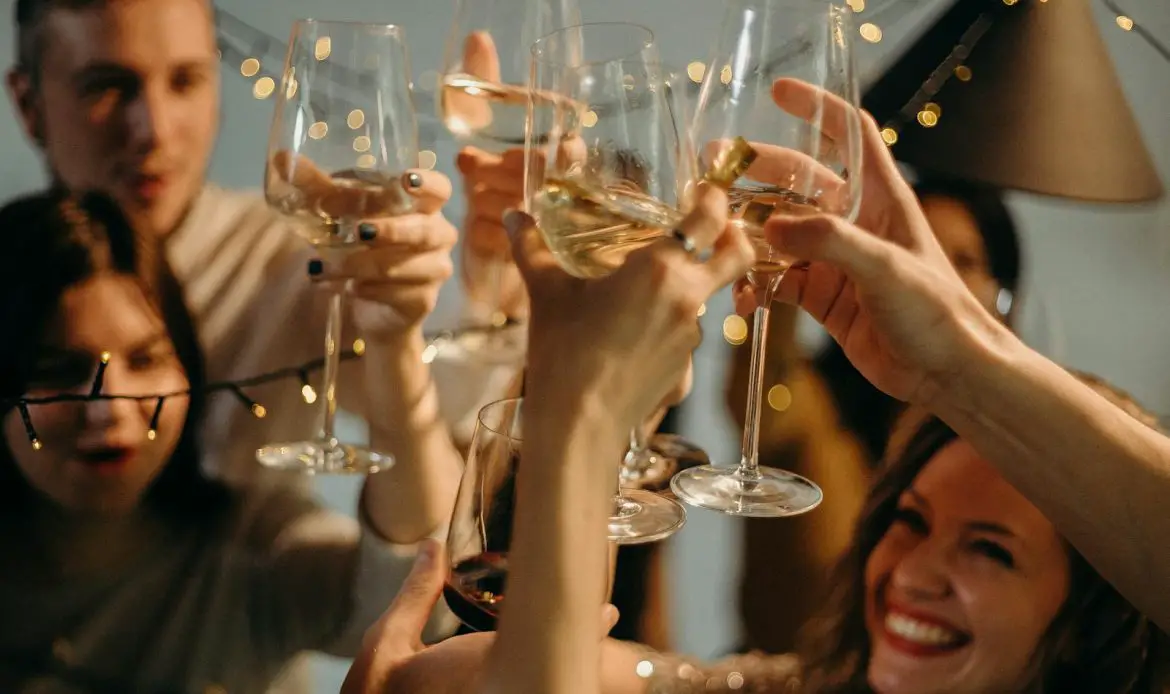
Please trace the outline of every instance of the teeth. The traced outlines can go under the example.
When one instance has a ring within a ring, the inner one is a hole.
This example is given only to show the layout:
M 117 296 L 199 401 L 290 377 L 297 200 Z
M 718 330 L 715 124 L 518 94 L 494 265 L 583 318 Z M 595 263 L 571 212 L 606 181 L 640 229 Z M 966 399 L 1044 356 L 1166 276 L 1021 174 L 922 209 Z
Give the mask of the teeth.
M 885 626 L 887 630 L 907 640 L 924 645 L 949 645 L 958 641 L 960 637 L 956 632 L 939 626 L 922 622 L 902 614 L 888 613 L 885 620 Z

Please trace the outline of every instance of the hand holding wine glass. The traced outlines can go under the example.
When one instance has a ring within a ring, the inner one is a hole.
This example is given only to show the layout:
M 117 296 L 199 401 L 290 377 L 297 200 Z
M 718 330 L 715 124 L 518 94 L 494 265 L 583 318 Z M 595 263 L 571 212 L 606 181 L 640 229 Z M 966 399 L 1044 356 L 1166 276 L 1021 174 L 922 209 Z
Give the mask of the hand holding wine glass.
M 737 138 L 748 138 L 758 157 L 730 190 L 731 215 L 753 240 L 758 257 L 747 277 L 756 299 L 748 400 L 741 458 L 735 469 L 707 465 L 682 472 L 672 480 L 672 491 L 689 504 L 736 515 L 774 517 L 797 515 L 817 507 L 824 496 L 815 483 L 791 472 L 759 466 L 759 422 L 764 390 L 763 375 L 765 342 L 771 298 L 795 259 L 768 243 L 763 231 L 769 217 L 832 214 L 848 219 L 856 217 L 861 197 L 861 124 L 856 76 L 854 72 L 849 8 L 832 3 L 810 3 L 799 0 L 731 0 L 699 95 L 692 132 L 706 159 L 719 156 Z M 816 86 L 805 103 L 788 110 L 779 108 L 773 97 L 796 83 Z
M 264 190 L 270 205 L 296 219 L 293 228 L 331 262 L 343 262 L 346 256 L 378 238 L 378 230 L 363 223 L 367 219 L 405 214 L 415 206 L 416 197 L 406 191 L 415 179 L 407 170 L 418 165 L 417 127 L 409 82 L 410 67 L 402 30 L 394 25 L 302 20 L 294 23 L 270 132 Z M 326 329 L 320 428 L 316 437 L 304 441 L 272 444 L 257 451 L 257 460 L 272 468 L 313 472 L 375 472 L 393 463 L 389 454 L 339 442 L 334 433 L 344 300 L 352 282 L 333 288 Z

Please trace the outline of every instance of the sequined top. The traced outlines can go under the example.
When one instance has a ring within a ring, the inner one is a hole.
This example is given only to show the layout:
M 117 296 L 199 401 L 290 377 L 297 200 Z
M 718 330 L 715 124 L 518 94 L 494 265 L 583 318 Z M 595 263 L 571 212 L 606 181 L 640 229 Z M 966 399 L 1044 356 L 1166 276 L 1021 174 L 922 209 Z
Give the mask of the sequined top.
M 647 681 L 646 694 L 704 694 L 732 692 L 739 694 L 794 694 L 802 690 L 801 662 L 795 655 L 771 655 L 755 653 L 731 657 L 712 663 L 706 663 L 674 655 L 663 654 L 647 650 L 642 655 L 636 667 L 638 676 Z

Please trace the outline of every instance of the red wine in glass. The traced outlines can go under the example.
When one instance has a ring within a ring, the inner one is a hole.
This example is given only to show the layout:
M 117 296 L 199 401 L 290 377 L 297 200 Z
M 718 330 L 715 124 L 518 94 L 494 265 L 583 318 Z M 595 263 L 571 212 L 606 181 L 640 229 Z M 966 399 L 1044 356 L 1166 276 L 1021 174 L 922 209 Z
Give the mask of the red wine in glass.
M 507 567 L 507 558 L 505 553 L 489 552 L 471 557 L 456 564 L 451 570 L 444 586 L 444 598 L 449 608 L 464 625 L 476 631 L 495 631 L 498 612 L 504 601 L 504 589 Z

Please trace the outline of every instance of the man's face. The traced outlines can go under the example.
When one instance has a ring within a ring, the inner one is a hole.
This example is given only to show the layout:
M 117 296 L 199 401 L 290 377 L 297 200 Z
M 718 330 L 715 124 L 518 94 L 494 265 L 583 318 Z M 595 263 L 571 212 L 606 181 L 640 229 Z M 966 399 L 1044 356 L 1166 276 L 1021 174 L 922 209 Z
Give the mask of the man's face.
M 102 190 L 116 199 L 128 214 L 162 235 L 174 230 L 202 185 L 218 127 L 218 58 L 209 3 L 205 0 L 113 0 L 85 10 L 52 10 L 45 21 L 39 84 L 34 89 L 25 75 L 10 75 L 10 87 L 28 134 L 39 141 L 54 175 L 71 190 Z

